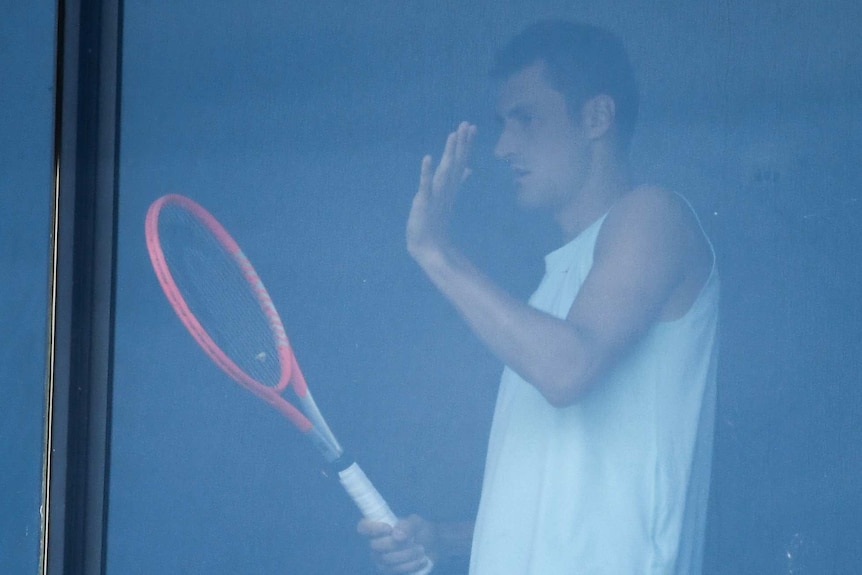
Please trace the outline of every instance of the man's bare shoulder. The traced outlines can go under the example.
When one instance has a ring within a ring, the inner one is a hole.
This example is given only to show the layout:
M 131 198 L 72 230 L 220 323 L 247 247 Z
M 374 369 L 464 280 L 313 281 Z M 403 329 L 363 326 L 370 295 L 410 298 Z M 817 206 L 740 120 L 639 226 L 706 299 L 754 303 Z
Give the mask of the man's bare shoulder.
M 599 242 L 607 242 L 630 237 L 634 240 L 651 240 L 663 244 L 670 243 L 666 247 L 685 251 L 686 246 L 690 248 L 701 242 L 706 242 L 696 216 L 687 201 L 679 194 L 658 186 L 641 185 L 624 194 L 616 203 L 608 215 L 600 236 Z
M 697 224 L 686 201 L 678 194 L 662 187 L 651 185 L 642 185 L 632 189 L 621 197 L 611 211 L 608 217 L 609 221 L 627 225 L 647 225 L 674 224 L 686 227 Z
M 668 292 L 661 316 L 665 319 L 684 313 L 708 277 L 713 264 L 712 250 L 692 209 L 686 200 L 679 194 L 657 186 L 639 186 L 621 197 L 608 215 L 597 240 L 594 259 L 601 265 L 621 266 L 636 274 L 637 269 L 645 266 L 664 278 L 655 280 L 668 286 Z

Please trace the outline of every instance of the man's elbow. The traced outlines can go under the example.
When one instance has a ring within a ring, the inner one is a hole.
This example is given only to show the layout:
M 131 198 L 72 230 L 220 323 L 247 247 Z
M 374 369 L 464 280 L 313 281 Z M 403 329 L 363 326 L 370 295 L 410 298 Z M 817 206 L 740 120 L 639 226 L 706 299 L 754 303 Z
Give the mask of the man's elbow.
M 537 387 L 549 404 L 556 408 L 562 408 L 570 406 L 579 402 L 590 387 L 590 383 L 583 375 L 579 374 L 571 375 L 561 377 L 549 378 L 542 385 Z
M 545 362 L 539 365 L 532 381 L 534 386 L 554 408 L 563 408 L 578 403 L 596 384 L 609 363 L 600 359 L 602 355 L 598 353 L 594 346 L 586 346 L 582 332 L 575 345 L 562 349 L 553 349 Z

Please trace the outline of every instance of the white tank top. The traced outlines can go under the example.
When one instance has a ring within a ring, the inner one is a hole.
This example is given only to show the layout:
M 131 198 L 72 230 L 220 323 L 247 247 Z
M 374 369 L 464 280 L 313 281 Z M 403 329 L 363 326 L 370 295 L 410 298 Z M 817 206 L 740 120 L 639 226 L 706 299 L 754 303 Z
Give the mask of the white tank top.
M 719 279 L 714 265 L 698 299 L 681 319 L 656 324 L 621 362 L 578 403 L 564 408 L 553 408 L 536 389 L 507 367 L 503 372 L 491 431 L 481 499 L 473 541 L 470 575 L 695 575 L 700 574 L 710 473 L 715 402 Z M 594 247 L 604 216 L 569 243 L 546 256 L 546 273 L 529 305 L 564 319 L 592 265 Z

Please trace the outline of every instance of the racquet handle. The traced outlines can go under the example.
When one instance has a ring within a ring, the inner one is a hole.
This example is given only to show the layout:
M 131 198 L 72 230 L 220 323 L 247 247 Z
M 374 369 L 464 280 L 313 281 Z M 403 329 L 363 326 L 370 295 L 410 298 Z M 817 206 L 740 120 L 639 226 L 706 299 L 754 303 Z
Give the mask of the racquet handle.
M 356 504 L 365 518 L 377 522 L 381 522 L 393 526 L 397 523 L 397 518 L 381 495 L 374 487 L 357 463 L 353 462 L 350 466 L 343 470 L 338 472 L 339 478 L 344 488 Z M 427 565 L 420 570 L 415 572 L 415 575 L 425 575 L 433 569 L 433 563 L 429 558 Z
M 356 462 L 353 462 L 349 467 L 339 472 L 339 478 L 344 488 L 354 501 L 365 518 L 372 521 L 385 523 L 393 527 L 397 521 L 397 518 L 379 493 Z

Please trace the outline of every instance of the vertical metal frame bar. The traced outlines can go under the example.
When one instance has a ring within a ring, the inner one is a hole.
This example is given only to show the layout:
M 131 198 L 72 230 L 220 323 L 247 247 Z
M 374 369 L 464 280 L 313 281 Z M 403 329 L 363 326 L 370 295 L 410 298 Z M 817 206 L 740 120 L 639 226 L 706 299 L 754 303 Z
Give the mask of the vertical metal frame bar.
M 113 334 L 120 60 L 121 0 L 58 0 L 56 108 L 55 113 L 55 183 L 49 364 L 46 427 L 45 476 L 41 575 L 97 574 L 104 571 L 110 426 L 110 410 Z

